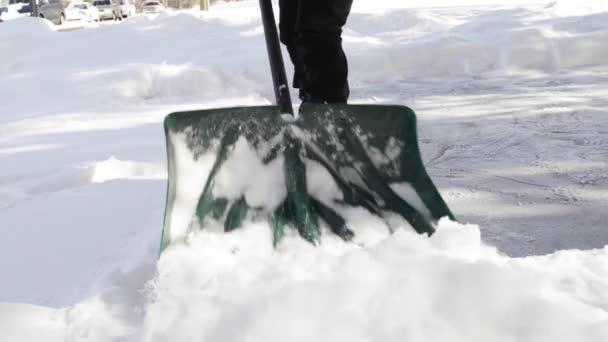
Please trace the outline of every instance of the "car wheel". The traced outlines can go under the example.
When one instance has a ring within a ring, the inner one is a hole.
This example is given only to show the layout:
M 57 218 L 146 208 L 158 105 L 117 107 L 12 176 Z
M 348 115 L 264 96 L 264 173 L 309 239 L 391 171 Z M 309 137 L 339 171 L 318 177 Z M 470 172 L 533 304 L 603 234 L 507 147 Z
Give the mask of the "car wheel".
M 39 17 L 42 19 L 48 20 L 49 19 L 46 19 L 44 15 L 41 13 L 40 12 Z M 49 20 L 50 22 L 54 24 L 55 24 L 55 23 Z

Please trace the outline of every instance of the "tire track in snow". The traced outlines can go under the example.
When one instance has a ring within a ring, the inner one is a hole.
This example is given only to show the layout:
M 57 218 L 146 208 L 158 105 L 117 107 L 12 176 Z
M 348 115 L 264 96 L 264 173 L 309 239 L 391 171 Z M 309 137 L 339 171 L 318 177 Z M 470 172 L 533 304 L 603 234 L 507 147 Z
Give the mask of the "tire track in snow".
M 533 75 L 527 77 L 515 75 L 499 80 L 473 79 L 462 81 L 411 84 L 406 87 L 407 98 L 414 98 L 419 121 L 419 137 L 421 153 L 426 159 L 427 170 L 460 220 L 481 224 L 484 239 L 491 242 L 510 255 L 527 255 L 532 252 L 543 253 L 565 248 L 590 248 L 600 246 L 607 237 L 599 222 L 607 220 L 603 209 L 608 201 L 608 117 L 606 113 L 605 86 L 608 82 L 608 75 L 601 72 L 585 74 Z M 387 92 L 384 97 L 390 98 L 393 93 Z M 558 236 L 568 237 L 557 241 Z

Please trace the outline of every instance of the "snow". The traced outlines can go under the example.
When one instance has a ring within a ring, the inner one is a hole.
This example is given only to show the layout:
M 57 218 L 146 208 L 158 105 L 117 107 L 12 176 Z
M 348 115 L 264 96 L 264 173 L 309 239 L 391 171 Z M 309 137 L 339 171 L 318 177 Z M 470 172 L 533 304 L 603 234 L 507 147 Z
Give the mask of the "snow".
M 138 341 L 207 341 L 238 341 L 261 340 L 274 341 L 335 340 L 373 341 L 384 340 L 440 340 L 459 341 L 483 339 L 502 341 L 602 341 L 608 334 L 608 305 L 605 289 L 608 284 L 608 249 L 589 251 L 561 251 L 549 256 L 521 258 L 511 258 L 498 254 L 495 249 L 481 243 L 479 229 L 475 226 L 464 226 L 444 221 L 436 235 L 429 239 L 404 230 L 368 248 L 343 243 L 336 238 L 328 238 L 317 249 L 294 235 L 274 251 L 268 226 L 251 223 L 247 229 L 224 236 L 209 231 L 193 236 L 188 245 L 180 244 L 170 247 L 159 260 L 154 274 L 151 262 L 129 272 L 111 274 L 111 281 L 102 292 L 69 308 L 54 310 L 22 305 L 1 304 L 0 312 L 12 312 L 11 319 L 3 322 L 21 324 L 8 328 L 8 338 L 26 336 L 28 326 L 47 332 L 45 341 L 121 341 L 125 338 Z
M 271 104 L 274 98 L 256 1 L 216 3 L 207 14 L 185 11 L 151 17 L 137 16 L 120 22 L 64 32 L 40 19 L 19 18 L 0 23 L 0 237 L 0 332 L 6 341 L 90 341 L 291 341 L 316 340 L 391 341 L 401 340 L 598 341 L 608 340 L 608 214 L 605 209 L 608 202 L 608 69 L 608 5 L 607 1 L 380 0 L 356 1 L 343 36 L 349 60 L 353 103 L 406 104 L 417 111 L 420 147 L 427 169 L 452 210 L 463 224 L 442 221 L 436 234 L 429 239 L 400 228 L 390 236 L 380 220 L 355 207 L 346 215 L 357 234 L 357 244 L 346 244 L 326 233 L 317 249 L 291 234 L 274 250 L 267 222 L 253 221 L 233 234 L 193 233 L 157 258 L 166 187 L 165 154 L 162 120 L 167 113 L 192 109 Z M 323 172 L 309 165 L 311 191 L 324 192 Z M 252 189 L 248 199 L 264 202 L 262 187 Z M 250 160 L 251 168 L 232 168 L 238 176 L 259 170 Z M 226 186 L 249 186 L 246 182 L 231 183 L 228 176 Z
M 337 241 L 326 241 L 320 249 L 315 249 L 304 242 L 292 240 L 273 255 L 268 229 L 254 226 L 228 239 L 220 239 L 215 235 L 202 234 L 190 245 L 198 249 L 177 247 L 161 258 L 153 290 L 156 301 L 146 310 L 144 340 L 161 341 L 169 337 L 179 340 L 217 340 L 222 341 L 265 340 L 275 341 L 332 340 L 376 341 L 381 340 L 440 340 L 463 341 L 472 339 L 558 341 L 574 338 L 588 341 L 599 340 L 607 334 L 605 306 L 601 307 L 604 294 L 584 291 L 575 296 L 559 284 L 580 280 L 580 273 L 573 274 L 569 267 L 578 265 L 559 262 L 558 257 L 550 261 L 505 258 L 480 243 L 479 230 L 474 227 L 461 227 L 445 222 L 437 235 L 429 240 L 404 231 L 368 249 L 346 246 Z M 606 279 L 594 269 L 594 277 L 585 278 L 589 287 L 606 285 Z M 594 252 L 596 257 L 606 257 L 605 250 Z M 243 272 L 230 272 L 238 267 Z M 199 305 L 186 305 L 194 300 Z M 565 259 L 571 252 L 562 252 Z

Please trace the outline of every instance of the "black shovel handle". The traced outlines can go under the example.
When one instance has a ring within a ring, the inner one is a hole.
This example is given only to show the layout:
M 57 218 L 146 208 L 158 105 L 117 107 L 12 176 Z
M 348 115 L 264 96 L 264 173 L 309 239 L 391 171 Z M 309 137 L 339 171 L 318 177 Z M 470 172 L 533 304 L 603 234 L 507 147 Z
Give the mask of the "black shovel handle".
M 294 115 L 289 90 L 289 84 L 286 76 L 276 24 L 271 0 L 259 0 L 266 43 L 272 76 L 276 102 L 280 109 L 281 113 Z

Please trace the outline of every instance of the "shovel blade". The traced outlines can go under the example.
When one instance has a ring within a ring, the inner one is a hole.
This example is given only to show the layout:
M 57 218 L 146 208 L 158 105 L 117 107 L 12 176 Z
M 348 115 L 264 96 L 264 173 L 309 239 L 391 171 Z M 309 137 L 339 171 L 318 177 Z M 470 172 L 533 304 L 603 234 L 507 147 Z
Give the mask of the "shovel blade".
M 292 122 L 284 122 L 277 106 L 241 107 L 172 113 L 165 118 L 165 128 L 168 162 L 168 185 L 161 251 L 173 242 L 185 239 L 189 232 L 199 229 L 214 229 L 232 231 L 249 215 L 266 215 L 271 219 L 275 244 L 282 235 L 285 225 L 296 227 L 301 236 L 313 243 L 318 243 L 320 238 L 319 219 L 328 224 L 333 232 L 348 240 L 352 235 L 345 222 L 329 205 L 308 194 L 306 178 L 306 164 L 314 161 L 326 169 L 342 193 L 341 204 L 364 207 L 371 212 L 382 216 L 387 211 L 399 214 L 419 233 L 433 234 L 433 224 L 441 217 L 454 217 L 424 169 L 417 143 L 415 113 L 405 106 L 352 105 L 320 105 L 306 104 L 301 107 L 299 118 Z M 266 191 L 267 198 L 258 195 Z

